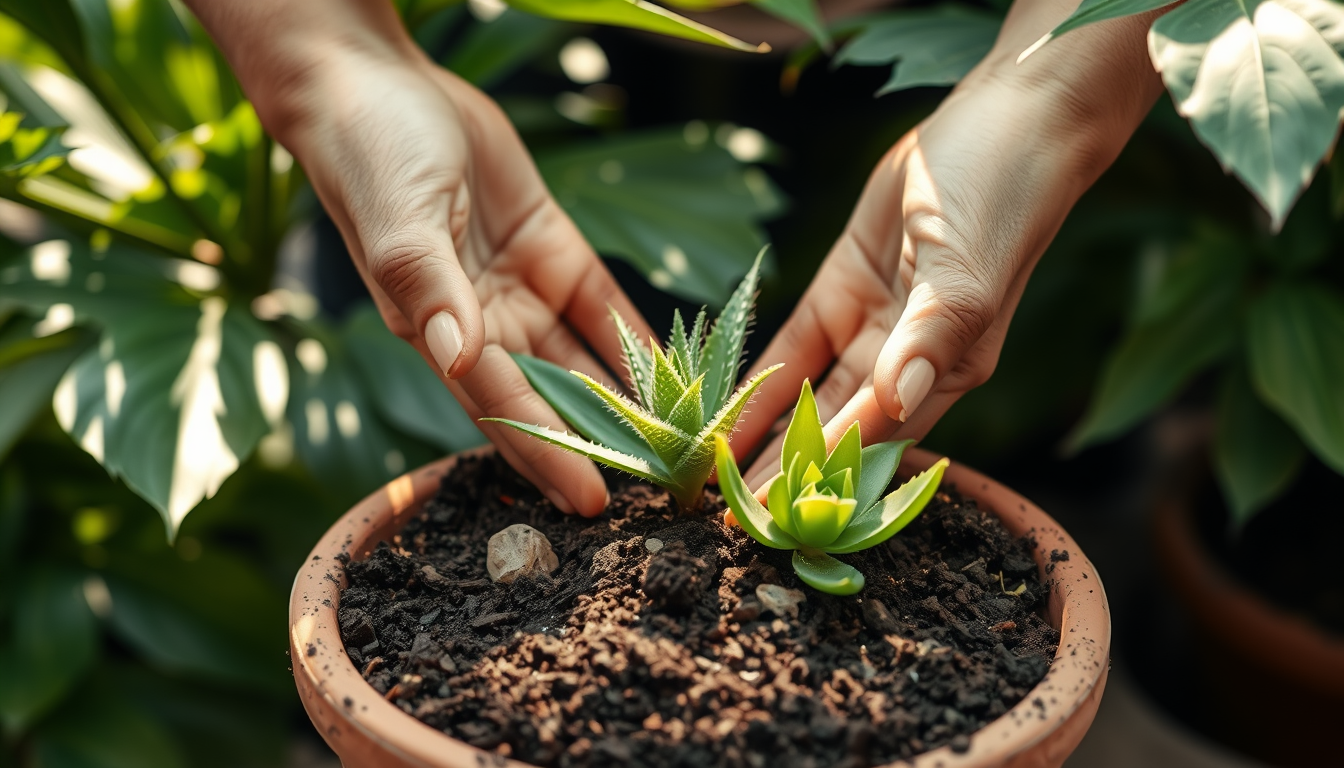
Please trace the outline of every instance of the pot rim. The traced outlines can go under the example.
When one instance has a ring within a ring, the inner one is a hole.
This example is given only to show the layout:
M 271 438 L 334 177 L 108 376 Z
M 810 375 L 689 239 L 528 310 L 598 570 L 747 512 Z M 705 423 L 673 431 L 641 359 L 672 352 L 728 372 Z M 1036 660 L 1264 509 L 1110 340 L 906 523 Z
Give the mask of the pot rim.
M 368 764 L 413 766 L 424 768 L 489 765 L 526 768 L 530 765 L 470 746 L 415 719 L 385 699 L 365 681 L 346 654 L 339 632 L 337 606 L 346 578 L 338 554 L 362 560 L 380 540 L 391 539 L 438 489 L 440 479 L 459 459 L 485 455 L 495 450 L 487 446 L 447 457 L 397 478 L 356 505 L 326 532 L 296 575 L 290 601 L 290 649 L 294 674 L 304 706 L 322 736 L 350 766 L 362 764 L 351 758 L 356 753 L 371 760 Z M 1109 604 L 1096 570 L 1066 531 L 1030 501 L 980 473 L 954 462 L 945 472 L 944 481 L 998 516 L 1014 537 L 1030 533 L 1037 543 L 1033 556 L 1050 591 L 1046 609 L 1049 622 L 1060 630 L 1060 643 L 1047 675 L 1016 706 L 972 735 L 970 750 L 957 754 L 946 745 L 899 764 L 911 768 L 977 768 L 1058 765 L 1076 747 L 1095 715 L 1108 672 L 1111 635 Z M 902 475 L 922 471 L 941 457 L 914 447 L 906 452 L 901 467 Z M 1052 561 L 1051 553 L 1067 553 L 1068 559 Z

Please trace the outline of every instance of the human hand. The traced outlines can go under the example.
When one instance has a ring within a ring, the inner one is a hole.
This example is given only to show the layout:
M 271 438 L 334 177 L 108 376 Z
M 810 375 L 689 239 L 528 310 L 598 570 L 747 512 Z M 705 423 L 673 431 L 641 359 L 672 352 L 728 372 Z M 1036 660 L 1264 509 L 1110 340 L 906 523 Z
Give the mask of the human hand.
M 1016 56 L 1071 11 L 1067 4 L 1029 0 L 1014 7 L 993 51 L 927 119 L 896 143 L 874 170 L 848 224 L 790 318 L 752 369 L 787 363 L 762 392 L 733 442 L 739 456 L 760 440 L 795 399 L 803 378 L 825 377 L 815 393 L 831 447 L 851 423 L 859 421 L 864 445 L 895 437 L 920 439 L 962 394 L 987 380 L 995 367 L 1013 313 L 1035 265 L 1077 199 L 1113 161 L 1162 88 L 1148 63 L 1142 35 L 1151 19 L 1122 20 L 1069 34 L 1017 65 Z M 777 471 L 780 436 L 745 475 L 750 487 L 757 488 Z
M 585 349 L 584 340 L 609 364 L 618 368 L 621 352 L 607 309 L 610 304 L 645 337 L 651 332 L 599 259 L 549 193 L 523 145 L 502 111 L 483 93 L 429 61 L 407 37 L 389 3 L 252 4 L 246 25 L 205 3 L 196 3 L 217 37 L 243 38 L 251 48 L 220 40 L 225 50 L 253 57 L 235 64 L 265 126 L 300 162 L 339 230 L 388 327 L 419 350 L 472 417 L 492 416 L 564 429 L 564 422 L 530 386 L 508 353 L 525 352 L 603 379 L 604 367 Z M 592 462 L 487 422 L 479 425 L 510 463 L 566 511 L 597 515 L 606 505 L 605 484 Z M 255 51 L 267 42 L 287 51 L 266 68 L 257 64 Z M 313 11 L 301 20 L 285 15 Z

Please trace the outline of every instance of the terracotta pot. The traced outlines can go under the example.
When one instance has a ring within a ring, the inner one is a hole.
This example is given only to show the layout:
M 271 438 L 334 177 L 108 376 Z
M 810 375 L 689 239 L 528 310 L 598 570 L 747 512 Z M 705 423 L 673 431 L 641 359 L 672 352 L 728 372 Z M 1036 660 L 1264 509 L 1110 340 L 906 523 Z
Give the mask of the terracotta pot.
M 1195 529 L 1194 495 L 1212 483 L 1198 482 L 1208 471 L 1196 471 L 1194 477 L 1164 493 L 1155 507 L 1152 521 L 1156 557 L 1183 615 L 1189 617 L 1198 653 L 1191 672 L 1198 676 L 1199 700 L 1210 734 L 1232 747 L 1276 766 L 1308 768 L 1344 765 L 1339 732 L 1344 720 L 1344 639 L 1327 634 L 1302 618 L 1283 611 L 1247 589 L 1212 558 Z
M 320 733 L 348 768 L 479 768 L 486 765 L 522 768 L 524 764 L 483 752 L 419 722 L 386 700 L 364 681 L 345 653 L 339 631 L 337 607 L 345 576 L 337 555 L 366 558 L 379 541 L 392 538 L 437 490 L 442 475 L 458 460 L 452 456 L 399 478 L 358 504 L 326 533 L 296 577 L 290 604 L 290 641 L 294 674 L 303 704 Z M 1049 583 L 1048 620 L 1061 631 L 1061 644 L 1047 676 L 1017 706 L 973 735 L 969 752 L 957 754 L 944 746 L 901 765 L 913 768 L 1058 768 L 1079 743 L 1096 713 L 1108 673 L 1111 636 L 1109 605 L 1096 571 L 1074 542 L 1051 518 L 1020 495 L 969 469 L 953 463 L 944 479 L 997 515 L 1015 536 L 1030 532 L 1039 543 L 1033 557 Z M 910 450 L 902 465 L 904 476 L 927 468 L 937 457 L 923 450 Z M 1051 550 L 1070 554 L 1047 574 Z M 488 448 L 461 455 L 479 455 Z

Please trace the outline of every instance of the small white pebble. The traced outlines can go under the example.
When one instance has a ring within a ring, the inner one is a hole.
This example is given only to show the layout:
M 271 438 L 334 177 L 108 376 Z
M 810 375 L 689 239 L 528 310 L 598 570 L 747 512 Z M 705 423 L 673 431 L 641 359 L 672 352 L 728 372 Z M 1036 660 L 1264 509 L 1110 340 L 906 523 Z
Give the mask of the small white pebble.
M 645 546 L 646 550 L 652 553 L 655 553 L 661 550 L 664 546 L 664 542 L 656 538 L 650 538 L 645 541 Z
M 762 673 L 759 671 L 744 671 L 739 672 L 740 678 L 746 682 L 753 683 L 760 679 Z

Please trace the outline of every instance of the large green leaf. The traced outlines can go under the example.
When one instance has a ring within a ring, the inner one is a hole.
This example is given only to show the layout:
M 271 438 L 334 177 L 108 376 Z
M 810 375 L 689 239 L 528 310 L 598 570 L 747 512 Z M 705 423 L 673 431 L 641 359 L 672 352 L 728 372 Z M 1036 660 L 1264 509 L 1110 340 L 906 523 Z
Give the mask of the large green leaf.
M 23 729 L 55 705 L 88 670 L 95 657 L 98 641 L 96 621 L 84 599 L 79 573 L 43 568 L 28 574 L 10 587 L 17 591 L 10 622 L 10 636 L 0 643 L 0 654 L 5 660 L 5 673 L 0 676 L 0 721 L 10 732 Z
M 461 406 L 416 351 L 389 331 L 374 306 L 366 305 L 352 313 L 343 330 L 346 347 L 363 380 L 372 404 L 382 418 L 399 429 L 447 452 L 461 451 L 484 443 L 485 439 Z
M 808 32 L 823 48 L 829 49 L 831 45 L 831 37 L 821 16 L 816 0 L 748 0 L 754 5 L 772 15 L 789 22 Z
M 1000 17 L 956 5 L 943 5 L 932 9 L 900 10 L 874 16 L 835 56 L 832 64 L 881 65 L 894 64 L 890 80 L 878 91 L 878 95 L 916 86 L 942 86 L 956 84 L 988 53 L 993 44 L 1002 21 Z
M 1150 53 L 1183 115 L 1189 118 L 1196 133 L 1225 167 L 1242 179 L 1269 212 L 1277 229 L 1335 140 L 1344 103 L 1344 6 L 1330 0 L 1191 0 L 1156 20 L 1150 34 Z
M 92 339 L 90 334 L 71 330 L 56 335 L 38 339 L 29 339 L 0 347 L 0 399 L 5 405 L 0 411 L 0 457 L 4 456 L 40 410 L 48 407 L 53 392 L 61 377 L 74 361 L 88 346 Z
M 62 379 L 52 400 L 59 423 L 96 459 L 160 511 L 171 539 L 186 514 L 230 476 L 283 411 L 288 385 L 283 356 L 264 328 L 247 311 L 229 307 L 221 298 L 209 298 L 194 306 L 152 305 L 106 317 L 102 343 L 82 356 Z
M 595 23 L 638 29 L 743 51 L 768 51 L 769 47 L 763 44 L 759 46 L 744 42 L 686 18 L 645 0 L 506 0 L 510 6 L 537 15 L 572 22 Z
M 1344 298 L 1337 292 L 1319 285 L 1278 284 L 1272 287 L 1253 304 L 1250 312 L 1248 341 L 1252 380 L 1260 397 L 1288 422 L 1318 457 L 1338 472 L 1344 473 Z
M 1049 41 L 1074 29 L 1096 22 L 1143 13 L 1174 4 L 1178 0 L 1084 0 L 1073 13 L 1024 53 L 1022 59 Z
M 1072 451 L 1122 434 L 1175 395 L 1192 376 L 1231 350 L 1238 336 L 1238 313 L 1248 262 L 1247 253 L 1225 237 L 1202 237 L 1181 250 L 1157 282 L 1157 287 L 1140 298 L 1135 324 L 1109 356 L 1087 412 L 1067 441 Z
M 444 66 L 480 88 L 487 90 L 542 53 L 553 50 L 567 35 L 572 34 L 573 27 L 562 22 L 510 9 L 505 11 L 493 20 L 475 23 L 458 43 L 453 45 L 442 61 Z
M 899 441 L 891 441 L 868 446 L 862 450 L 860 480 L 856 488 L 857 512 L 861 513 L 871 508 L 883 494 L 893 478 L 900 463 L 904 450 L 916 441 L 908 439 Z
M 760 222 L 782 210 L 782 197 L 762 171 L 748 166 L 709 138 L 710 130 L 698 122 L 685 130 L 653 130 L 536 153 L 537 165 L 553 194 L 599 253 L 627 260 L 656 286 L 689 300 L 723 305 L 734 282 L 750 268 L 751 258 L 766 241 Z
M 13 18 L 29 31 L 48 44 L 72 66 L 79 67 L 86 61 L 84 41 L 79 22 L 68 0 L 0 0 L 0 12 Z
M 600 396 L 570 372 L 545 360 L 524 355 L 513 355 L 514 359 L 537 392 L 583 437 L 623 454 L 637 457 L 647 462 L 655 472 L 666 475 L 666 468 L 653 450 L 633 428 L 610 410 Z
M 345 341 L 332 330 L 313 325 L 304 328 L 309 335 L 302 340 L 290 365 L 292 391 L 287 411 L 296 453 L 319 480 L 341 503 L 354 502 L 405 472 L 430 461 L 438 453 L 425 444 L 393 429 L 374 406 L 375 395 L 369 388 Z
M 1241 526 L 1261 508 L 1284 491 L 1296 476 L 1306 455 L 1306 449 L 1292 429 L 1262 403 L 1254 391 L 1246 372 L 1238 367 L 1226 375 L 1218 409 L 1218 426 L 1213 455 L 1218 478 L 1231 509 L 1234 523 Z
M 119 689 L 111 679 L 101 675 L 83 688 L 33 734 L 33 749 L 36 765 L 46 768 L 184 768 L 187 764 L 168 731 L 142 708 L 128 702 L 124 691 Z

